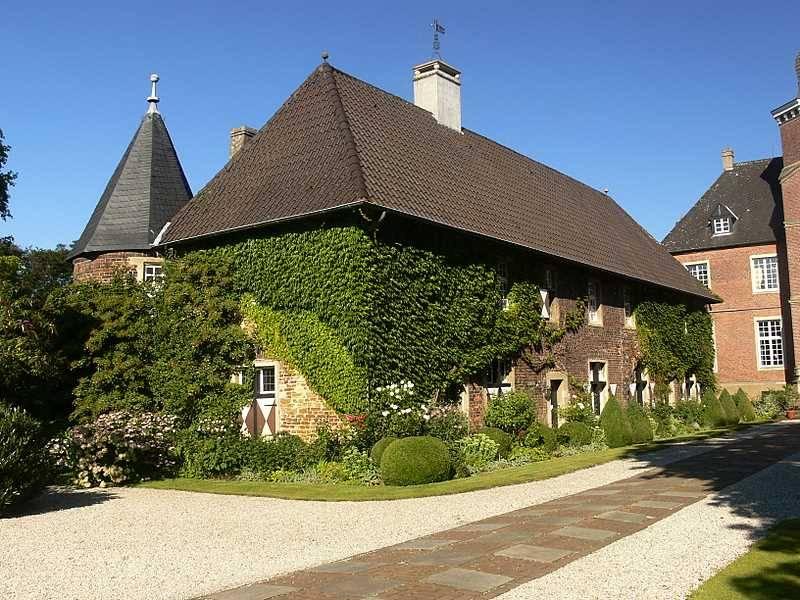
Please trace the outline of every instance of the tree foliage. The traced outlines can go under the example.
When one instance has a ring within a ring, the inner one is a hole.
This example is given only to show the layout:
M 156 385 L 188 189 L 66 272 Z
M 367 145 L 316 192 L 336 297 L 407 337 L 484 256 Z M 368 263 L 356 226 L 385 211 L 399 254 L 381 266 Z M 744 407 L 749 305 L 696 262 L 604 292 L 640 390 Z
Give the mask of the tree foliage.
M 15 183 L 17 177 L 17 173 L 5 169 L 11 147 L 4 143 L 4 135 L 2 129 L 0 129 L 0 219 L 5 220 L 11 217 L 10 206 L 10 189 Z

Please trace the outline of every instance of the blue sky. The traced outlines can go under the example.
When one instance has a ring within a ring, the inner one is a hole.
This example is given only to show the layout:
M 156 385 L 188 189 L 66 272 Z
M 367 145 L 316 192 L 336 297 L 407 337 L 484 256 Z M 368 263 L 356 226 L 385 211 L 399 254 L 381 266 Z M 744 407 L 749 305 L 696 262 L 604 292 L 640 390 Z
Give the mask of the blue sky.
M 0 28 L 4 59 L 0 124 L 12 149 L 9 166 L 20 173 L 11 204 L 14 219 L 0 223 L 0 236 L 14 234 L 19 244 L 47 247 L 76 240 L 145 111 L 149 72 L 160 73 L 161 109 L 193 190 L 198 191 L 227 161 L 229 129 L 244 124 L 260 127 L 314 68 L 323 49 L 330 51 L 332 64 L 393 93 L 411 98 L 411 66 L 430 57 L 432 17 L 438 17 L 448 30 L 442 39 L 442 57 L 463 71 L 463 125 L 609 193 L 659 240 L 721 171 L 720 150 L 728 144 L 735 149 L 737 162 L 781 154 L 779 136 L 768 111 L 796 95 L 793 59 L 800 43 L 791 3 L 763 5 L 751 2 L 393 2 L 164 2 L 102 2 L 5 3 Z

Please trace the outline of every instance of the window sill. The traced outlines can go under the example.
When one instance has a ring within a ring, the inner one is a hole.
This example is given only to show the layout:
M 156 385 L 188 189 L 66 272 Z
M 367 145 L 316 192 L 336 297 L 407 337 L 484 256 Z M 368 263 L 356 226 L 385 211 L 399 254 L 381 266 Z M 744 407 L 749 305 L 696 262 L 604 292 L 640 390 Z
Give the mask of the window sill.
M 757 295 L 766 294 L 773 294 L 780 293 L 780 288 L 776 288 L 778 289 L 757 290 L 751 290 L 754 295 L 759 294 Z
M 784 370 L 786 366 L 782 365 L 777 365 L 779 366 L 758 366 L 757 369 L 759 371 L 773 371 Z

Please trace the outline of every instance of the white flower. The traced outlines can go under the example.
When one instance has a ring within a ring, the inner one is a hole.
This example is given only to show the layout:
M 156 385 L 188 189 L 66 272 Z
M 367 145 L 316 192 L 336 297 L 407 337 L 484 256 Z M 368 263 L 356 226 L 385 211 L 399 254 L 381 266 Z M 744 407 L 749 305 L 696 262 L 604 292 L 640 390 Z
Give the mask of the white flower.
M 584 404 L 582 402 L 578 402 L 577 405 L 579 409 L 583 409 L 584 408 Z
M 394 409 L 392 410 L 396 410 L 400 407 L 398 405 L 394 404 L 390 404 L 390 408 Z
M 381 412 L 381 415 L 384 417 L 388 416 L 389 412 L 385 410 Z
M 430 415 L 426 414 L 424 416 L 423 414 L 423 418 L 426 422 L 427 421 L 431 418 Z

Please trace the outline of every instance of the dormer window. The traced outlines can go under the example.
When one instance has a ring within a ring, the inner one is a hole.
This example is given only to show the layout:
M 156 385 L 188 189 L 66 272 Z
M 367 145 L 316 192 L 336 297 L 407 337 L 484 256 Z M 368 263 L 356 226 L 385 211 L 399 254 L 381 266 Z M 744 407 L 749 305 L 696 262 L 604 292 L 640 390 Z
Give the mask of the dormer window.
M 723 235 L 731 233 L 731 224 L 732 226 L 731 218 L 727 216 L 723 217 L 717 217 L 713 219 L 713 235 Z

